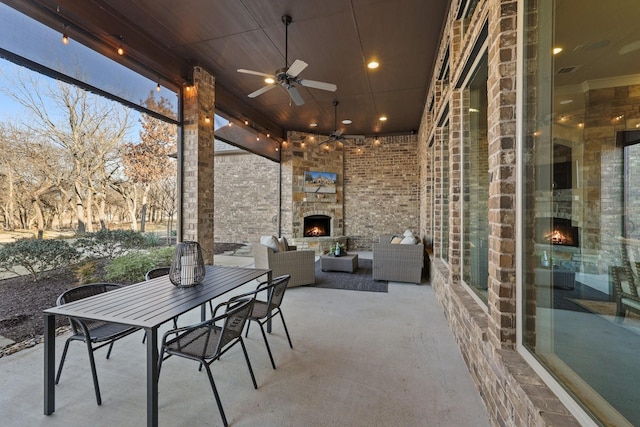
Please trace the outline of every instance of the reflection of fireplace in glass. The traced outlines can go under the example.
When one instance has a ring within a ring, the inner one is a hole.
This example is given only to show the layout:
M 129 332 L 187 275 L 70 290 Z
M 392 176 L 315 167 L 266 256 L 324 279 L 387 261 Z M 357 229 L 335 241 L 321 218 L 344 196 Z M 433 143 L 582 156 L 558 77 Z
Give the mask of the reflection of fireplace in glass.
M 324 215 L 313 215 L 304 217 L 304 237 L 310 237 L 331 236 L 331 217 Z
M 536 218 L 536 242 L 557 245 L 579 247 L 579 228 L 572 225 L 571 220 L 560 218 Z

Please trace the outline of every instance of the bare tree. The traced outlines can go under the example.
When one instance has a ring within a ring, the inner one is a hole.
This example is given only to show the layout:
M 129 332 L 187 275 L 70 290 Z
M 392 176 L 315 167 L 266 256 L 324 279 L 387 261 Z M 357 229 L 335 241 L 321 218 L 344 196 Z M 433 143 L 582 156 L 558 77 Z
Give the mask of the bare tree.
M 75 212 L 79 232 L 93 231 L 93 202 L 96 196 L 102 194 L 108 185 L 105 180 L 111 175 L 110 166 L 117 163 L 119 149 L 130 126 L 129 110 L 119 104 L 89 93 L 77 87 L 60 82 L 44 83 L 31 75 L 22 73 L 16 78 L 11 79 L 11 91 L 4 91 L 31 113 L 29 119 L 23 121 L 22 126 L 60 150 L 61 156 L 59 166 L 51 177 Z

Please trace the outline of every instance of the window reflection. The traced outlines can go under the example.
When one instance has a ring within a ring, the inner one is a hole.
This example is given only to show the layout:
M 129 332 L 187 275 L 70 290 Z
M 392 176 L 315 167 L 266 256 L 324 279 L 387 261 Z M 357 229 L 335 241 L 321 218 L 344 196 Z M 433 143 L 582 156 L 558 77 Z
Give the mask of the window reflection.
M 640 245 L 640 141 L 638 104 L 640 100 L 640 75 L 630 56 L 634 41 L 640 40 L 640 12 L 635 1 L 620 1 L 614 9 L 601 2 L 569 0 L 554 2 L 525 2 L 525 12 L 536 10 L 527 22 L 524 38 L 532 43 L 525 48 L 524 69 L 530 73 L 524 79 L 523 191 L 524 219 L 522 234 L 524 243 L 522 343 L 558 381 L 596 419 L 606 425 L 640 425 L 640 395 L 636 392 L 640 379 L 640 366 L 637 362 L 640 346 L 640 301 L 638 297 Z

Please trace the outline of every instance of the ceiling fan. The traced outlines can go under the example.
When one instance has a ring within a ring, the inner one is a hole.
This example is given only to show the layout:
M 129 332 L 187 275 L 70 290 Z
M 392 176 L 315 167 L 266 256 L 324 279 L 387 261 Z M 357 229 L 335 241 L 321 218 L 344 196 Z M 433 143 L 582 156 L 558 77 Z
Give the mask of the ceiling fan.
M 248 97 L 254 98 L 270 90 L 279 85 L 287 91 L 292 101 L 298 106 L 303 105 L 304 100 L 295 86 L 297 84 L 302 86 L 335 92 L 338 87 L 334 84 L 305 79 L 299 79 L 298 76 L 308 65 L 306 62 L 296 59 L 291 66 L 288 66 L 288 27 L 292 21 L 291 15 L 282 15 L 282 21 L 285 26 L 285 67 L 277 70 L 274 74 L 270 74 L 244 69 L 238 69 L 237 72 L 265 77 L 272 80 L 273 82 L 249 94 Z
M 337 100 L 333 100 L 334 110 L 334 131 L 330 133 L 329 137 L 325 140 L 317 144 L 321 146 L 324 144 L 333 142 L 337 141 L 347 145 L 348 143 L 347 139 L 363 139 L 366 137 L 363 135 L 344 135 L 342 131 L 337 129 L 337 107 L 339 103 Z

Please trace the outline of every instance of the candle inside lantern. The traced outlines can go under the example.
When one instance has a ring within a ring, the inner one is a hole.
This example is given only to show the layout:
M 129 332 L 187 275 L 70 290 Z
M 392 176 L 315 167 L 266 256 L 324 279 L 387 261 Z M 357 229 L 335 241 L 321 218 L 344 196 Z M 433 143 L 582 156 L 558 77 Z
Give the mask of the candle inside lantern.
M 181 257 L 181 268 L 180 272 L 181 276 L 181 286 L 189 286 L 195 284 L 195 277 L 196 261 L 194 255 L 186 255 Z

